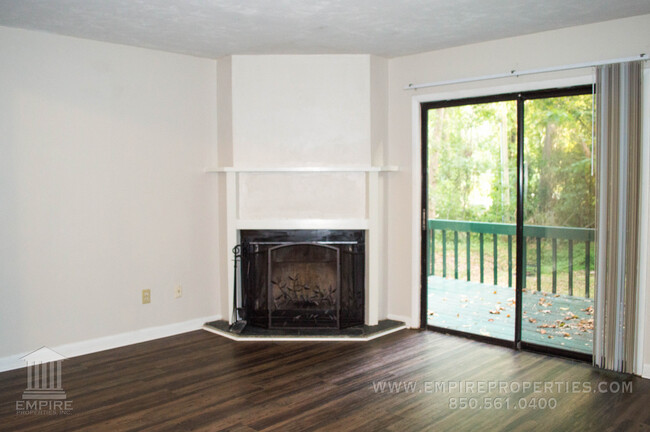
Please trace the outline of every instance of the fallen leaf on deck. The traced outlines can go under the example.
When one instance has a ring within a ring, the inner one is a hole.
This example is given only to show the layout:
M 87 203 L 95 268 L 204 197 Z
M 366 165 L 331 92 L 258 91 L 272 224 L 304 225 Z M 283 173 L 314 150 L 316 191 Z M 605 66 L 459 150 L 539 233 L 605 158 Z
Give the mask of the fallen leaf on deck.
M 541 306 L 552 306 L 552 303 L 545 298 L 543 297 L 539 299 L 538 304 Z
M 579 321 L 578 325 L 578 329 L 583 332 L 586 332 L 594 329 L 594 323 L 593 318 L 589 319 L 584 319 Z

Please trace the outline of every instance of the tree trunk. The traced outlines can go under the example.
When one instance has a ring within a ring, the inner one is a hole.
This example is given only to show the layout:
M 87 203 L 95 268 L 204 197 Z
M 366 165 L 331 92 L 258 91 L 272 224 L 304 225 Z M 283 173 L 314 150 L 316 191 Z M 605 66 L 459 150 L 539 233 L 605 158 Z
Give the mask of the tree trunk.
M 500 114 L 501 118 L 500 154 L 501 174 L 501 216 L 502 222 L 506 222 L 506 213 L 510 208 L 510 197 L 509 180 L 510 176 L 509 171 L 508 133 L 507 114 L 507 108 L 506 104 L 501 104 Z
M 445 119 L 445 108 L 440 108 L 435 110 L 435 126 L 432 134 L 429 134 L 431 121 L 427 132 L 428 140 L 428 200 L 428 216 L 431 220 L 436 217 L 436 210 L 435 193 L 438 180 L 439 154 L 439 150 L 442 146 L 442 142 L 446 139 L 444 117 Z
M 557 126 L 553 123 L 548 123 L 546 126 L 545 136 L 543 144 L 542 155 L 540 167 L 540 177 L 538 193 L 538 207 L 540 211 L 540 215 L 545 215 L 546 210 L 550 207 L 552 196 L 552 185 L 551 170 L 545 168 L 552 162 L 553 142 Z M 544 223 L 551 223 L 551 221 L 544 220 Z

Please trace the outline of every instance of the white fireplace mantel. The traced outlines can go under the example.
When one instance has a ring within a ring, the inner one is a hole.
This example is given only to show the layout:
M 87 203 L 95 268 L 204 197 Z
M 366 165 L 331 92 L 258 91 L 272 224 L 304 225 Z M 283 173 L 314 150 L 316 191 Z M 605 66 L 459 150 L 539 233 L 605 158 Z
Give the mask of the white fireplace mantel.
M 379 167 L 367 166 L 323 166 L 321 167 L 227 167 L 207 168 L 205 172 L 212 173 L 227 173 L 231 172 L 236 173 L 272 173 L 309 172 L 317 173 L 322 172 L 383 172 L 398 171 L 398 166 L 383 166 Z
M 380 253 L 382 248 L 380 208 L 379 173 L 399 171 L 397 166 L 320 166 L 318 167 L 228 167 L 206 168 L 206 173 L 221 173 L 226 175 L 226 222 L 228 251 L 238 243 L 239 229 L 343 229 L 366 230 L 366 325 L 377 325 L 379 317 L 379 294 L 381 282 L 380 275 L 381 262 Z M 271 174 L 274 173 L 366 173 L 366 218 L 332 219 L 305 218 L 259 219 L 240 219 L 238 210 L 240 174 Z M 233 267 L 228 265 L 228 286 L 233 287 L 235 275 Z M 232 305 L 234 300 L 232 290 L 228 289 L 228 306 Z

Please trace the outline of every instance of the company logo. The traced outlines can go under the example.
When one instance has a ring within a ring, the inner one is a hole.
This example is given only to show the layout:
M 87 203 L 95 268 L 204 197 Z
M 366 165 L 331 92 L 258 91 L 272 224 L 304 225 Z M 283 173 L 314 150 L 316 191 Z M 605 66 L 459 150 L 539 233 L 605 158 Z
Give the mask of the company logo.
M 70 414 L 72 410 L 72 401 L 68 400 L 62 384 L 62 363 L 65 357 L 45 346 L 21 358 L 27 363 L 27 383 L 26 388 L 22 394 L 22 400 L 16 401 L 16 413 L 22 415 L 51 415 Z

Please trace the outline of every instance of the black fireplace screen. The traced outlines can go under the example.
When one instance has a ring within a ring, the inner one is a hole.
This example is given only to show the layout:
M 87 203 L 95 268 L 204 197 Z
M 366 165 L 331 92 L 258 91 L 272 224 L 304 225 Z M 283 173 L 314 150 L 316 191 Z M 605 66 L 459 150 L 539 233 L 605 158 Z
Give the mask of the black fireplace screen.
M 365 308 L 365 247 L 363 231 L 338 230 L 339 231 L 323 230 L 262 231 L 241 231 L 242 243 L 242 305 L 247 319 L 251 324 L 267 328 L 344 328 L 364 323 Z

